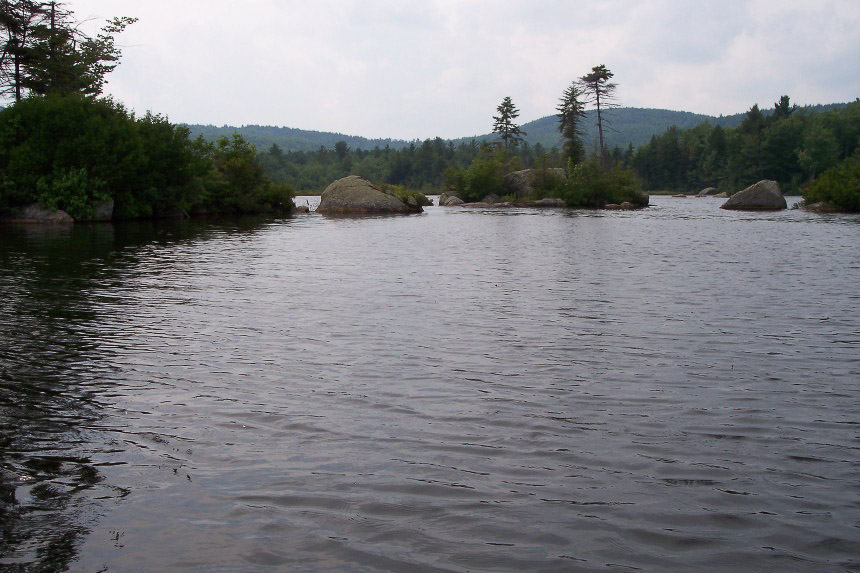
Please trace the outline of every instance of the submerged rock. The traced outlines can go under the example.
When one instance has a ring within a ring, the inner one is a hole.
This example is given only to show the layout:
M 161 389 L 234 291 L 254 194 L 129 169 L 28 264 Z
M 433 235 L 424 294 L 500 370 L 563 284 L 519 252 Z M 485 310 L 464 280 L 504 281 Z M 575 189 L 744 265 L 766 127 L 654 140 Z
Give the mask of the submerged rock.
M 567 206 L 564 200 L 557 198 L 546 198 L 538 200 L 529 203 L 528 206 L 532 207 L 547 208 L 563 208 Z
M 720 193 L 718 189 L 713 187 L 708 187 L 701 190 L 695 197 L 702 197 L 715 196 Z
M 634 210 L 641 207 L 627 201 L 617 204 L 606 204 L 603 208 L 607 210 Z
M 741 210 L 782 210 L 787 208 L 787 202 L 782 194 L 776 181 L 768 180 L 763 180 L 731 196 L 721 207 L 722 209 Z
M 380 190 L 368 181 L 358 176 L 351 175 L 338 180 L 332 183 L 323 191 L 317 212 L 327 214 L 405 214 L 423 212 L 422 208 L 414 199 L 411 205 L 396 196 L 393 192 Z

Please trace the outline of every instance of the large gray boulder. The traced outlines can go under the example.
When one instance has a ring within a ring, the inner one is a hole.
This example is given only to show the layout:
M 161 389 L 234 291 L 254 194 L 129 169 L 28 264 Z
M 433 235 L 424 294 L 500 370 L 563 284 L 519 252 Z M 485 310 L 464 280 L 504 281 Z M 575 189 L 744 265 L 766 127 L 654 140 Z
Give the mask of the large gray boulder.
M 787 203 L 780 190 L 777 182 L 770 180 L 763 180 L 731 196 L 721 207 L 722 209 L 741 210 L 749 210 L 753 211 L 762 210 L 782 210 L 787 208 Z
M 380 190 L 368 181 L 358 176 L 351 175 L 338 180 L 332 183 L 323 191 L 317 212 L 325 214 L 402 214 L 417 213 L 424 210 L 414 200 L 412 205 L 404 202 L 392 192 Z
M 514 195 L 518 198 L 522 198 L 530 196 L 534 191 L 535 182 L 537 177 L 541 175 L 540 170 L 534 169 L 528 169 L 509 173 L 504 176 L 503 185 L 506 194 Z M 546 177 L 560 181 L 565 179 L 564 170 L 560 168 L 550 168 L 546 170 Z
M 23 208 L 20 212 L 9 219 L 11 221 L 29 223 L 60 224 L 70 224 L 74 223 L 74 219 L 66 212 L 62 210 L 48 210 L 35 203 Z

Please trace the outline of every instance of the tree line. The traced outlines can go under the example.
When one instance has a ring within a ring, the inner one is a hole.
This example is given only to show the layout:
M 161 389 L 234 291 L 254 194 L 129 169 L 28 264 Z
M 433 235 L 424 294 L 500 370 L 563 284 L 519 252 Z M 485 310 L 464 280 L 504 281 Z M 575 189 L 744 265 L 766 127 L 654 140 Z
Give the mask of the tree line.
M 559 129 L 565 141 L 562 151 L 555 147 L 547 149 L 541 144 L 530 146 L 522 139 L 526 134 L 516 122 L 520 113 L 510 96 L 504 97 L 493 116 L 493 132 L 498 138 L 487 142 L 470 141 L 457 144 L 436 138 L 398 149 L 378 146 L 371 150 L 351 149 L 345 141 L 339 141 L 331 148 L 322 146 L 316 151 L 283 151 L 276 143 L 258 156 L 267 175 L 275 181 L 290 182 L 300 192 L 319 192 L 333 180 L 352 174 L 377 182 L 434 192 L 458 179 L 458 173 L 477 162 L 482 166 L 498 146 L 506 151 L 491 168 L 495 170 L 513 170 L 537 167 L 548 168 L 566 167 L 571 157 L 577 164 L 587 157 L 582 140 L 582 123 L 587 105 L 592 102 L 596 110 L 600 154 L 605 164 L 620 162 L 622 151 L 616 148 L 610 153 L 604 144 L 603 129 L 608 122 L 603 112 L 614 106 L 615 84 L 610 81 L 614 74 L 603 65 L 592 68 L 591 72 L 574 81 L 564 93 L 559 108 Z
M 860 139 L 860 99 L 842 108 L 821 113 L 812 113 L 791 104 L 789 96 L 782 96 L 767 116 L 757 105 L 753 105 L 737 128 L 725 128 L 704 123 L 692 129 L 682 130 L 671 128 L 635 151 L 631 164 L 641 178 L 646 189 L 688 192 L 708 187 L 716 187 L 730 193 L 764 179 L 777 180 L 784 192 L 797 193 L 827 170 L 853 155 Z
M 300 192 L 309 193 L 319 192 L 334 180 L 349 175 L 359 175 L 371 181 L 396 185 L 427 192 L 436 192 L 445 185 L 445 174 L 447 170 L 468 167 L 483 149 L 491 145 L 473 140 L 457 144 L 437 138 L 433 138 L 398 149 L 378 146 L 370 150 L 352 149 L 343 141 L 337 142 L 333 148 L 321 147 L 315 151 L 284 151 L 275 143 L 257 156 L 266 174 L 274 181 L 288 182 Z M 523 167 L 531 167 L 544 159 L 553 165 L 561 165 L 560 151 L 555 148 L 547 150 L 540 144 L 533 146 L 522 144 L 512 151 Z

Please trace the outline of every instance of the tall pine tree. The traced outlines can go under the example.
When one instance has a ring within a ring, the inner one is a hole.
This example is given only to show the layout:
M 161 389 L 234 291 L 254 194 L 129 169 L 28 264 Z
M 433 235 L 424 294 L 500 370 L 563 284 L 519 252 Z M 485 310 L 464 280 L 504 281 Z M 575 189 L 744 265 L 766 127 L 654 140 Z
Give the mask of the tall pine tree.
M 602 64 L 592 68 L 591 73 L 582 76 L 579 83 L 591 103 L 595 105 L 597 113 L 597 123 L 599 139 L 599 149 L 601 164 L 605 167 L 607 163 L 604 135 L 604 126 L 606 120 L 603 114 L 605 110 L 617 106 L 614 102 L 614 94 L 617 84 L 610 82 L 614 74 Z
M 497 108 L 498 116 L 493 116 L 494 123 L 493 128 L 493 132 L 498 134 L 506 149 L 514 147 L 523 140 L 522 136 L 526 135 L 514 121 L 519 115 L 519 111 L 512 102 L 511 98 L 508 95 Z
M 557 108 L 559 121 L 558 128 L 563 138 L 563 151 L 565 160 L 573 164 L 581 162 L 585 156 L 585 150 L 581 140 L 581 121 L 585 116 L 585 104 L 583 91 L 575 81 L 564 91 Z

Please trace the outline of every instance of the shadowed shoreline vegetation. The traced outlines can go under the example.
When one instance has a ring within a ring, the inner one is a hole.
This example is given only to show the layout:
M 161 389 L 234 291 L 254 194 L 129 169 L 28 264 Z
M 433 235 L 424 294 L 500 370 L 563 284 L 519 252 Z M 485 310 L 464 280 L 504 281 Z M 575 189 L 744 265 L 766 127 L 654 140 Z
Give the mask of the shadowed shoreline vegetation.
M 292 208 L 293 189 L 285 183 L 273 183 L 265 175 L 257 160 L 256 150 L 238 135 L 211 143 L 199 138 L 191 141 L 187 128 L 172 125 L 164 116 L 148 114 L 138 119 L 121 105 L 108 99 L 94 99 L 72 94 L 27 98 L 0 113 L 0 214 L 11 215 L 28 204 L 37 203 L 49 209 L 62 209 L 78 220 L 89 220 L 99 204 L 114 199 L 113 219 L 233 214 L 288 213 Z

